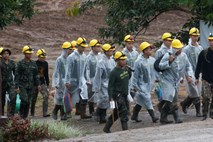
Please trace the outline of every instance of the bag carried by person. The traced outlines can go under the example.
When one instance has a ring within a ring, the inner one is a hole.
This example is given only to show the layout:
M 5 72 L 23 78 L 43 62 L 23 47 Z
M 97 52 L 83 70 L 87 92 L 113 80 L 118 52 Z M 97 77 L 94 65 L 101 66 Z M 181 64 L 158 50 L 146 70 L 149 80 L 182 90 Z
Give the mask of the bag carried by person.
M 162 59 L 165 54 L 163 55 L 157 59 L 154 63 L 154 68 L 157 72 L 161 72 L 166 71 L 161 69 L 160 69 L 159 65 Z M 169 53 L 168 51 L 169 55 L 171 55 L 170 51 Z
M 20 106 L 21 102 L 20 95 L 18 93 L 16 96 L 16 107 L 15 111 L 18 112 L 20 111 Z
M 67 92 L 64 97 L 63 102 L 64 106 L 64 110 L 67 114 L 67 112 L 71 112 L 72 108 L 72 102 L 71 95 Z

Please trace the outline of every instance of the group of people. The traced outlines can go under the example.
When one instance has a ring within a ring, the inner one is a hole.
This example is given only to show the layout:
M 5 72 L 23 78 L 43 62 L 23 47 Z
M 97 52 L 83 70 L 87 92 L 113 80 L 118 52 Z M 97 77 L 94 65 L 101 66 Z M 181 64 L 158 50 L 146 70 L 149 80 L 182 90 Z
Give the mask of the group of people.
M 131 120 L 137 122 L 141 122 L 138 115 L 143 105 L 151 117 L 153 124 L 159 120 L 162 124 L 174 123 L 166 118 L 169 114 L 173 115 L 175 123 L 182 123 L 178 113 L 178 91 L 181 83 L 185 83 L 187 87 L 187 97 L 180 104 L 184 113 L 187 113 L 187 108 L 194 104 L 197 117 L 203 117 L 202 120 L 207 119 L 208 114 L 213 120 L 213 101 L 212 97 L 213 93 L 213 36 L 211 33 L 208 38 L 209 44 L 209 48 L 203 49 L 198 42 L 200 34 L 198 28 L 190 28 L 189 33 L 190 37 L 188 45 L 184 47 L 183 43 L 178 39 L 174 39 L 170 33 L 165 33 L 161 36 L 163 42 L 161 46 L 155 53 L 155 57 L 153 57 L 154 49 L 150 43 L 146 42 L 141 43 L 138 50 L 133 46 L 134 40 L 132 36 L 128 35 L 124 37 L 125 46 L 122 51 L 116 51 L 115 46 L 106 43 L 102 45 L 97 39 L 93 39 L 87 44 L 85 37 L 79 37 L 76 41 L 68 42 L 64 42 L 61 47 L 62 49 L 61 55 L 56 59 L 52 80 L 52 85 L 56 90 L 54 98 L 54 108 L 52 114 L 52 118 L 57 120 L 58 116 L 58 111 L 60 111 L 61 120 L 65 120 L 71 117 L 71 110 L 65 110 L 64 96 L 70 95 L 72 108 L 76 107 L 75 115 L 80 115 L 80 119 L 88 119 L 95 115 L 97 117 L 100 124 L 105 123 L 103 131 L 107 133 L 111 133 L 110 128 L 119 117 L 121 122 L 123 131 L 128 129 L 128 115 L 130 111 L 129 102 L 133 96 L 135 104 L 132 114 Z M 48 69 L 48 64 L 45 60 L 47 55 L 44 49 L 39 49 L 37 52 L 38 59 L 36 62 L 31 60 L 33 49 L 29 46 L 24 46 L 22 51 L 25 58 L 17 63 L 9 59 L 10 50 L 1 48 L 0 53 L 2 57 L 1 61 L 2 79 L 3 77 L 2 88 L 2 97 L 3 109 L 5 102 L 5 96 L 8 92 L 10 100 L 10 115 L 14 115 L 16 94 L 19 93 L 21 98 L 20 116 L 24 118 L 28 116 L 30 108 L 32 117 L 35 113 L 35 102 L 39 91 L 43 96 L 43 117 L 51 116 L 47 113 L 48 105 L 49 84 Z M 156 117 L 151 98 L 151 92 L 156 83 L 160 86 L 158 92 L 162 92 L 159 100 L 158 109 L 160 113 L 160 119 Z M 114 109 L 112 114 L 106 119 L 107 114 L 110 104 L 114 104 Z M 86 56 L 85 49 L 91 46 L 91 50 Z M 202 108 L 203 106 L 202 116 L 200 110 L 201 106 L 201 94 L 202 96 Z M 86 113 L 86 106 L 89 105 L 89 114 Z

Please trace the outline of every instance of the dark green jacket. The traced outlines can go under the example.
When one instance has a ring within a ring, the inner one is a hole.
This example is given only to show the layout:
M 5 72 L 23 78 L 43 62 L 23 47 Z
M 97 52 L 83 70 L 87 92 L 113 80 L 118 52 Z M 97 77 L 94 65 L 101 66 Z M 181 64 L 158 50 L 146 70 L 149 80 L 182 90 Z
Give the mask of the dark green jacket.
M 118 94 L 125 96 L 129 95 L 128 94 L 128 87 L 130 75 L 130 72 L 129 72 L 125 69 L 120 68 L 116 67 L 111 71 L 111 73 L 110 74 L 108 86 L 108 92 L 110 100 L 112 97 L 115 100 L 116 99 Z
M 30 60 L 28 63 L 26 60 L 22 59 L 22 60 L 18 62 L 16 67 L 15 74 L 15 82 L 16 88 L 21 87 L 28 89 L 32 89 L 33 86 L 38 86 L 40 83 L 39 84 L 38 68 L 35 61 Z
M 15 70 L 16 64 L 13 60 L 9 60 L 7 65 L 5 62 L 6 61 L 2 59 L 1 61 L 2 65 L 2 84 L 3 88 L 7 87 L 11 87 L 9 86 L 14 85 L 14 80 Z

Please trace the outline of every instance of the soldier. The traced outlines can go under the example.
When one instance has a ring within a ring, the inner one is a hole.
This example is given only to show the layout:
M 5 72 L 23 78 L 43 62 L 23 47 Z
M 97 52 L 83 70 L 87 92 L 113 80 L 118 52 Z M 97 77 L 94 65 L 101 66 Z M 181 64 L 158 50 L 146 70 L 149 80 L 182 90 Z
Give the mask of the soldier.
M 77 107 L 80 106 L 80 115 L 81 119 L 87 119 L 92 117 L 86 114 L 86 103 L 87 105 L 88 95 L 87 90 L 86 81 L 84 77 L 84 72 L 83 72 L 85 64 L 86 58 L 84 51 L 88 46 L 87 42 L 86 44 L 86 39 L 82 37 L 79 37 L 76 42 L 77 42 L 77 50 L 76 50 L 71 54 L 68 56 L 67 60 L 66 73 L 65 77 L 66 91 L 69 91 L 71 95 L 72 99 L 72 104 L 73 106 L 77 104 Z
M 52 79 L 52 87 L 56 88 L 56 93 L 54 99 L 55 106 L 54 107 L 52 114 L 52 118 L 55 120 L 57 120 L 57 114 L 60 109 L 61 115 L 61 120 L 66 120 L 66 115 L 64 111 L 63 104 L 64 93 L 65 85 L 65 70 L 67 62 L 67 58 L 69 53 L 68 54 L 70 47 L 71 49 L 71 43 L 69 42 L 64 42 L 62 45 L 62 50 L 61 54 L 56 60 L 53 74 Z
M 117 64 L 115 68 L 111 71 L 109 79 L 108 87 L 109 99 L 111 102 L 111 97 L 115 102 L 115 107 L 113 111 L 113 114 L 111 114 L 107 121 L 103 130 L 103 131 L 107 133 L 111 133 L 110 129 L 114 122 L 120 117 L 120 119 L 123 131 L 124 130 L 128 130 L 128 123 L 127 125 L 128 119 L 128 102 L 127 98 L 128 94 L 128 88 L 129 80 L 131 76 L 131 72 L 128 67 L 126 69 L 126 60 L 127 56 L 121 52 L 120 51 L 116 51 L 114 55 L 114 58 Z
M 200 83 L 199 82 L 200 73 L 202 73 L 202 86 L 203 108 L 203 119 L 201 120 L 205 120 L 207 119 L 208 111 L 209 113 L 209 117 L 213 119 L 213 74 L 212 76 L 213 70 L 213 34 L 210 34 L 208 38 L 209 44 L 209 48 L 206 49 L 200 52 L 198 59 L 198 60 L 195 72 L 196 84 Z M 209 111 L 209 107 L 210 105 L 210 109 Z
M 170 52 L 165 54 L 160 62 L 159 66 L 161 70 L 165 70 L 162 73 L 161 81 L 162 87 L 162 105 L 160 121 L 163 124 L 173 123 L 167 119 L 168 114 L 172 112 L 175 122 L 176 123 L 182 123 L 182 120 L 179 119 L 177 101 L 178 90 L 181 77 L 185 76 L 189 84 L 193 81 L 193 71 L 190 63 L 188 59 L 186 54 L 182 52 L 182 50 L 183 44 L 178 39 L 174 39 L 172 42 L 171 47 L 172 45 L 172 49 Z
M 154 69 L 154 64 L 155 60 L 152 56 L 151 58 L 152 53 L 152 49 L 151 45 L 147 42 L 144 42 L 140 44 L 140 49 L 142 53 L 141 56 L 139 56 L 135 63 L 134 68 L 135 71 L 132 78 L 132 88 L 135 90 L 136 94 L 136 104 L 133 110 L 133 114 L 131 118 L 131 120 L 133 120 L 137 122 L 141 122 L 141 120 L 138 120 L 138 114 L 142 107 L 143 104 L 146 108 L 152 119 L 153 123 L 156 123 L 159 119 L 156 117 L 155 116 L 151 99 L 151 90 L 156 79 L 156 73 Z
M 88 90 L 88 94 L 89 100 L 88 98 L 89 109 L 89 113 L 92 115 L 94 112 L 94 104 L 96 100 L 95 99 L 94 92 L 92 90 L 93 83 L 94 81 L 94 77 L 95 75 L 97 62 L 101 59 L 101 56 L 100 51 L 101 45 L 99 41 L 95 39 L 94 39 L 90 41 L 89 46 L 91 47 L 92 51 L 91 50 L 87 56 L 85 66 L 85 71 L 84 71 L 86 75 L 85 77 L 87 82 Z
M 156 51 L 155 56 L 155 58 L 156 60 L 166 53 L 171 49 L 171 43 L 173 39 L 172 40 L 172 36 L 171 33 L 166 32 L 166 33 L 163 34 L 161 38 L 162 38 L 163 42 L 160 48 Z
M 35 61 L 31 60 L 33 49 L 29 46 L 24 46 L 22 50 L 22 52 L 24 55 L 24 59 L 20 60 L 17 64 L 15 72 L 15 85 L 17 93 L 21 94 L 20 95 L 21 102 L 20 111 L 20 116 L 23 118 L 27 118 L 32 97 L 32 89 L 34 85 L 37 86 L 38 86 L 38 91 L 42 90 L 39 82 L 38 69 Z
M 9 58 L 11 54 L 11 51 L 8 49 L 3 49 L 2 53 L 2 59 L 1 61 L 2 67 L 1 71 L 2 69 L 2 115 L 4 115 L 5 97 L 7 92 L 9 95 L 9 112 L 9 116 L 13 116 L 15 113 L 15 107 L 16 99 L 15 86 L 14 79 L 15 69 L 16 65 L 14 61 L 10 59 Z
M 112 56 L 115 49 L 115 47 L 114 47 L 109 44 L 104 44 L 102 47 L 103 52 L 102 59 L 98 62 L 96 67 L 96 71 L 93 84 L 93 90 L 97 96 L 97 112 L 99 112 L 100 113 L 96 115 L 99 115 L 100 119 L 99 123 L 106 123 L 106 112 L 108 107 L 109 109 L 109 97 L 107 88 L 108 88 L 109 75 L 112 70 L 115 66 L 115 61 L 110 57 Z
M 42 94 L 43 98 L 43 117 L 48 117 L 51 115 L 47 113 L 48 111 L 48 106 L 49 90 L 49 77 L 48 62 L 46 61 L 46 57 L 47 55 L 44 49 L 39 49 L 36 54 L 38 58 L 36 62 L 38 68 L 38 72 L 41 86 L 41 90 L 40 93 Z M 34 116 L 35 112 L 35 106 L 37 98 L 39 92 L 38 91 L 36 87 L 32 98 L 31 107 L 31 116 Z
M 200 34 L 198 29 L 196 28 L 191 28 L 189 32 L 190 38 L 188 45 L 183 49 L 183 52 L 185 52 L 192 66 L 193 72 L 195 72 L 196 67 L 198 59 L 198 57 L 200 53 L 203 49 L 198 43 L 199 36 Z M 188 95 L 186 99 L 180 103 L 182 107 L 183 112 L 186 113 L 187 113 L 187 108 L 193 103 L 195 106 L 196 111 L 196 115 L 197 117 L 201 117 L 202 116 L 200 113 L 200 101 L 201 85 L 200 83 L 196 85 L 193 82 L 189 84 L 187 82 L 186 87 L 187 85 L 187 91 Z

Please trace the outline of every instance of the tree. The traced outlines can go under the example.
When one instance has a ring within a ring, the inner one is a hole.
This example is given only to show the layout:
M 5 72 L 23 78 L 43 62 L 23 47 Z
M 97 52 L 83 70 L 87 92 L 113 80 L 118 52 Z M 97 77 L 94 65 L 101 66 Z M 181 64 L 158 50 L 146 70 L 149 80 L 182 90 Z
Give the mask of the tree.
M 33 10 L 35 2 L 33 1 L 35 0 L 0 0 L 0 28 L 2 29 L 7 26 L 13 23 L 15 23 L 19 25 L 22 24 L 23 20 L 26 18 L 30 19 L 34 13 L 34 10 Z
M 130 33 L 134 33 L 136 38 L 139 33 L 143 31 L 145 32 L 150 23 L 154 20 L 160 15 L 165 12 L 173 10 L 178 10 L 193 14 L 193 16 L 183 27 L 187 27 L 196 26 L 197 20 L 203 20 L 212 24 L 213 22 L 213 0 L 94 0 L 92 1 L 90 0 L 83 3 L 80 7 L 80 11 L 81 13 L 88 9 L 92 8 L 96 5 L 102 5 L 106 7 L 107 11 L 105 19 L 107 26 L 106 28 L 101 28 L 99 31 L 102 38 L 106 39 L 113 38 L 113 42 L 120 43 L 125 35 Z

